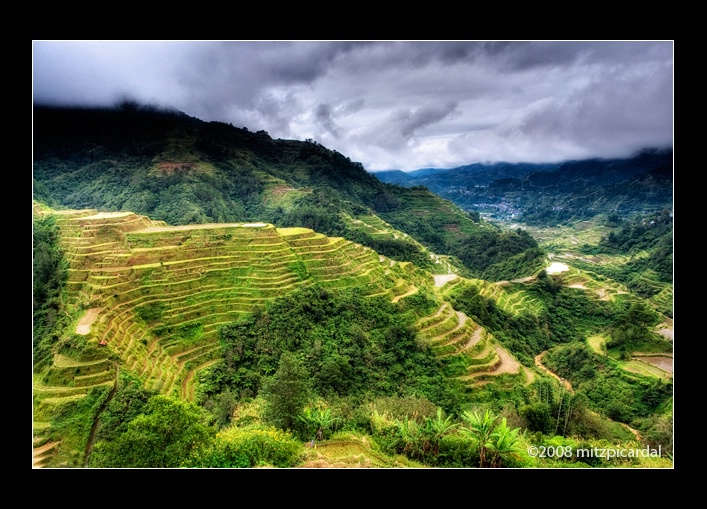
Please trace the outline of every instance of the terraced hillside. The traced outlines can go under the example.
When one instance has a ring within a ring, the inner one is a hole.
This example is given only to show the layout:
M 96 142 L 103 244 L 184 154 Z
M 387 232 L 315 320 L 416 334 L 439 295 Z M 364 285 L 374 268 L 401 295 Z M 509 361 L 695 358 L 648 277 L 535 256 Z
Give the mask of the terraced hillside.
M 441 288 L 446 296 L 453 288 L 475 287 L 480 295 L 488 299 L 493 301 L 496 306 L 502 310 L 512 315 L 517 315 L 523 312 L 537 315 L 546 307 L 542 301 L 531 295 L 523 288 L 523 281 L 503 281 L 495 283 L 483 280 L 459 277 L 452 280 Z M 535 278 L 527 278 L 531 280 Z
M 172 227 L 137 214 L 125 212 L 99 213 L 94 210 L 34 211 L 56 216 L 61 244 L 69 264 L 67 290 L 69 307 L 79 311 L 69 333 L 88 346 L 78 358 L 55 354 L 50 368 L 34 375 L 34 430 L 37 467 L 50 452 L 51 420 L 65 405 L 100 404 L 116 386 L 119 369 L 141 379 L 146 388 L 179 398 L 194 400 L 196 373 L 218 361 L 223 356 L 218 339 L 218 328 L 265 307 L 269 301 L 301 288 L 316 284 L 328 289 L 360 288 L 368 296 L 385 296 L 395 303 L 421 291 L 439 301 L 439 308 L 417 322 L 418 339 L 429 346 L 445 366 L 445 372 L 471 388 L 508 373 L 504 383 L 524 382 L 528 372 L 479 325 L 445 301 L 442 281 L 451 286 L 463 280 L 450 273 L 434 276 L 411 263 L 395 261 L 344 238 L 328 237 L 306 228 L 278 228 L 266 223 L 201 224 Z M 389 225 L 375 225 L 382 233 Z
M 501 386 L 509 387 L 518 383 L 525 383 L 528 375 L 526 370 L 521 370 L 521 364 L 504 348 L 498 343 L 488 331 L 461 312 L 452 310 L 445 302 L 436 314 L 418 322 L 419 333 L 422 338 L 442 360 L 448 374 L 461 382 L 469 389 L 483 385 L 501 375 L 509 374 Z
M 656 248 L 648 241 L 642 249 L 632 249 L 621 252 L 610 252 L 597 248 L 603 239 L 620 232 L 619 228 L 606 226 L 606 217 L 598 216 L 590 221 L 582 221 L 570 227 L 542 228 L 526 227 L 552 259 L 570 266 L 570 270 L 562 275 L 565 284 L 591 292 L 595 292 L 602 300 L 623 299 L 635 299 L 631 294 L 638 290 L 644 294 L 641 299 L 662 313 L 672 317 L 673 301 L 673 286 L 652 269 L 647 267 L 625 271 L 627 267 L 645 262 L 655 255 Z M 646 220 L 646 224 L 660 223 L 666 216 L 662 214 L 651 216 Z
M 331 236 L 344 236 L 394 258 L 421 264 L 420 246 L 458 259 L 454 262 L 476 277 L 484 277 L 485 268 L 458 258 L 464 248 L 458 245 L 479 238 L 500 241 L 501 232 L 475 214 L 466 212 L 422 187 L 409 189 L 384 183 L 366 171 L 362 165 L 311 140 L 304 141 L 273 139 L 263 130 L 255 133 L 220 122 L 205 122 L 178 112 L 113 109 L 58 108 L 37 106 L 33 114 L 33 199 L 55 208 L 93 208 L 105 211 L 130 211 L 176 225 L 212 223 L 243 223 L 264 221 L 281 226 L 303 226 Z M 369 228 L 360 229 L 372 235 L 351 236 L 345 230 L 349 225 L 340 215 L 354 216 L 365 221 L 377 216 L 407 236 L 391 243 L 387 237 L 388 250 L 380 249 L 381 237 Z M 495 265 L 527 251 L 531 263 L 539 254 L 520 238 L 520 243 L 506 245 L 511 248 L 500 251 L 489 245 L 488 253 Z M 504 277 L 517 277 L 512 264 L 502 269 Z M 396 258 L 404 250 L 409 256 Z
M 264 305 L 268 300 L 300 287 L 317 283 L 326 288 L 361 287 L 370 295 L 387 294 L 393 301 L 416 290 L 409 273 L 412 265 L 391 261 L 366 248 L 342 238 L 330 238 L 303 228 L 278 228 L 262 223 L 193 225 L 173 227 L 130 213 L 100 214 L 90 210 L 58 213 L 63 244 L 70 262 L 68 289 L 86 311 L 75 331 L 119 356 L 127 369 L 144 378 L 147 388 L 188 398 L 192 395 L 191 381 L 195 372 L 213 362 L 220 354 L 216 333 L 220 325 L 232 322 Z
M 442 362 L 448 375 L 462 382 L 469 390 L 497 379 L 502 375 L 506 375 L 501 385 L 508 387 L 520 383 L 525 384 L 532 380 L 533 375 L 516 360 L 486 329 L 462 312 L 455 310 L 448 301 L 442 300 L 438 309 L 432 314 L 418 320 L 416 325 L 418 336 L 422 342 L 429 346 Z M 449 274 L 435 277 L 435 284 L 438 288 L 439 295 L 443 296 L 451 289 L 458 285 L 473 284 L 470 280 Z M 490 287 L 497 286 L 489 282 Z
M 452 256 L 444 255 L 440 255 L 431 251 L 426 247 L 408 234 L 395 228 L 389 223 L 385 221 L 379 216 L 374 214 L 366 215 L 360 215 L 355 218 L 343 212 L 342 216 L 346 224 L 355 229 L 360 230 L 374 239 L 393 240 L 403 240 L 411 244 L 417 248 L 423 253 L 435 264 L 436 268 L 435 272 L 446 273 L 457 273 L 461 271 L 459 264 L 453 260 Z
M 52 419 L 58 414 L 71 413 L 72 409 L 86 400 L 91 400 L 88 394 L 97 390 L 107 394 L 115 389 L 118 379 L 118 364 L 107 358 L 96 358 L 76 359 L 56 354 L 52 365 L 47 371 L 33 376 L 33 462 L 34 468 L 41 468 L 62 445 L 62 440 L 53 439 Z

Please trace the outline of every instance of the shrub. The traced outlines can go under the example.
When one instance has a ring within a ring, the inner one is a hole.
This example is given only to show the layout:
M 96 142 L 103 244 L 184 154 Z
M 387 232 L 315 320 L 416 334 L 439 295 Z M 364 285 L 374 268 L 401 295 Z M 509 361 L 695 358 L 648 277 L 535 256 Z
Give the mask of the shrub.
M 134 418 L 111 440 L 100 441 L 95 444 L 93 452 L 92 465 L 97 467 L 132 468 L 171 468 L 178 467 L 193 454 L 201 444 L 209 442 L 213 437 L 212 430 L 207 426 L 206 421 L 208 416 L 203 409 L 187 401 L 178 400 L 161 395 L 157 395 L 150 398 L 141 410 L 141 413 Z
M 254 425 L 242 428 L 232 427 L 218 433 L 213 444 L 195 453 L 185 466 L 194 467 L 219 468 L 250 468 L 258 466 L 273 466 L 281 468 L 293 467 L 299 463 L 303 449 L 302 444 L 289 432 L 283 431 L 271 426 Z
M 480 461 L 478 444 L 469 438 L 457 433 L 447 435 L 443 436 L 440 442 L 438 460 L 438 466 L 444 468 L 460 468 L 477 467 Z

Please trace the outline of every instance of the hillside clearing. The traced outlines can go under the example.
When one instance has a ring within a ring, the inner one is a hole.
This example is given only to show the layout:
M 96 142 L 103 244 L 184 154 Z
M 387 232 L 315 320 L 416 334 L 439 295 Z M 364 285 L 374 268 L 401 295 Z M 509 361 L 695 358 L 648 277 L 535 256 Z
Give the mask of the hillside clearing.
M 89 334 L 90 330 L 90 326 L 94 323 L 98 315 L 102 308 L 89 308 L 79 322 L 76 329 L 76 333 L 81 335 L 85 335 Z
M 439 274 L 432 277 L 434 277 L 435 285 L 436 287 L 440 287 L 444 286 L 447 282 L 451 281 L 457 278 L 459 276 L 456 274 Z

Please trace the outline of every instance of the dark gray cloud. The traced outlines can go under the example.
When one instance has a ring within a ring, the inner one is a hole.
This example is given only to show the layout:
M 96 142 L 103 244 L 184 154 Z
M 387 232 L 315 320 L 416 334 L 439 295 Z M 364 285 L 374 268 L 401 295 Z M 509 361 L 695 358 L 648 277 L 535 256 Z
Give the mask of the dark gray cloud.
M 480 161 L 545 162 L 576 158 L 626 156 L 646 146 L 673 146 L 673 41 L 243 41 L 33 41 L 33 94 L 35 102 L 59 104 L 111 105 L 124 98 L 158 106 L 171 107 L 204 120 L 218 120 L 254 130 L 266 130 L 274 138 L 313 139 L 360 162 L 369 169 L 448 167 Z
M 316 109 L 315 114 L 317 122 L 325 132 L 331 134 L 335 139 L 339 139 L 342 135 L 341 129 L 336 125 L 334 115 L 335 114 L 330 105 L 326 104 L 319 104 Z

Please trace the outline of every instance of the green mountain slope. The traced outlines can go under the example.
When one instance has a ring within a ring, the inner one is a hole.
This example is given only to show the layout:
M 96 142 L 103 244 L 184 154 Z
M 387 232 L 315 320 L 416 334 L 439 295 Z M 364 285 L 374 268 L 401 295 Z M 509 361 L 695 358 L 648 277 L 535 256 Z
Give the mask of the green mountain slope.
M 422 188 L 408 189 L 383 183 L 347 157 L 312 141 L 274 140 L 265 132 L 254 133 L 219 122 L 205 122 L 182 114 L 135 107 L 107 110 L 35 107 L 33 118 L 34 158 L 33 172 L 34 198 L 54 208 L 93 209 L 104 211 L 132 211 L 172 225 L 261 221 L 281 227 L 307 227 L 327 235 L 344 237 L 373 247 L 372 239 L 340 214 L 354 217 L 376 215 L 438 255 L 460 256 L 477 235 L 494 236 L 501 234 L 496 228 Z M 541 256 L 535 251 L 530 251 L 527 264 L 520 267 L 502 265 L 509 258 L 524 254 L 535 246 L 507 243 L 504 250 L 490 248 L 491 258 L 486 265 L 476 265 L 472 259 L 458 262 L 459 267 L 474 277 L 484 277 L 489 265 L 498 264 L 492 277 L 520 277 L 539 270 Z M 404 261 L 421 261 L 419 246 L 377 245 L 375 249 Z
M 356 420 L 343 409 L 352 404 L 366 409 L 377 398 L 414 397 L 458 416 L 466 405 L 507 399 L 530 404 L 547 392 L 547 377 L 533 365 L 533 357 L 545 349 L 609 328 L 624 305 L 596 299 L 549 280 L 497 284 L 448 274 L 433 274 L 408 262 L 397 262 L 344 238 L 331 238 L 305 228 L 278 228 L 268 223 L 225 223 L 173 226 L 128 212 L 99 213 L 95 210 L 49 210 L 36 204 L 37 222 L 54 221 L 58 232 L 36 241 L 45 253 L 56 241 L 64 261 L 49 256 L 36 284 L 44 296 L 37 294 L 35 353 L 33 381 L 33 422 L 38 461 L 48 466 L 89 466 L 93 457 L 99 466 L 129 466 L 107 452 L 131 435 L 120 425 L 148 400 L 161 409 L 157 395 L 201 405 L 230 422 L 229 401 L 244 403 L 263 392 L 286 351 L 300 358 L 319 397 L 343 405 L 341 419 Z M 632 373 L 626 389 L 646 399 L 653 382 Z M 669 386 L 661 387 L 640 410 L 645 418 L 669 396 Z M 562 415 L 566 429 L 583 429 L 584 409 L 574 417 Z M 652 341 L 649 331 L 634 330 L 628 341 Z M 368 218 L 366 228 L 385 232 L 386 224 Z M 622 419 L 629 419 L 631 408 L 623 401 Z M 52 232 L 50 223 L 36 225 L 37 231 Z M 59 300 L 53 300 L 55 282 L 59 280 Z M 642 313 L 650 327 L 655 315 Z

